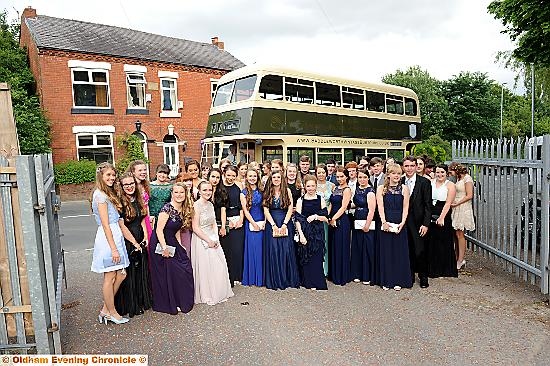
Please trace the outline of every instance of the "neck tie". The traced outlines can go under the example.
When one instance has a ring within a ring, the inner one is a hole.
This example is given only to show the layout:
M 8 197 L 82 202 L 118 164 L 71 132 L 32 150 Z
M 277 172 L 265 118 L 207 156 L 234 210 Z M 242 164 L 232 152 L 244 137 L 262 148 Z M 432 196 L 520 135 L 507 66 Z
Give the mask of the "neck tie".
M 375 191 L 377 190 L 378 182 L 378 177 L 374 176 L 374 178 L 373 187 Z

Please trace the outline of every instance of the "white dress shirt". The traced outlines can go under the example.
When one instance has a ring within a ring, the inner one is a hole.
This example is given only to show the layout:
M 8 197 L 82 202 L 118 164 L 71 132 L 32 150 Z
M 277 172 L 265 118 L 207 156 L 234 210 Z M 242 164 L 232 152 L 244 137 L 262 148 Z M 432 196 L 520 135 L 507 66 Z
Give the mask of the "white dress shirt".
M 405 175 L 405 183 L 409 190 L 410 195 L 412 195 L 415 186 L 416 180 L 416 172 L 411 178 L 407 178 Z

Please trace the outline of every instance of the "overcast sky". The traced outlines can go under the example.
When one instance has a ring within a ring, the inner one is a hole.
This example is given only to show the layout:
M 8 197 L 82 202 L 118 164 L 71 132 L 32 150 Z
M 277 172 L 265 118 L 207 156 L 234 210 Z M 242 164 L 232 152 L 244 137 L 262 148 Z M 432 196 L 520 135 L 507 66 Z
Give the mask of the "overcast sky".
M 437 79 L 447 79 L 463 71 L 479 71 L 488 73 L 490 78 L 513 85 L 514 73 L 495 63 L 496 52 L 514 48 L 507 36 L 500 34 L 503 26 L 485 11 L 490 0 L 235 0 L 168 0 L 158 1 L 126 0 L 63 1 L 57 0 L 0 0 L 0 9 L 7 9 L 12 19 L 29 4 L 36 9 L 38 14 L 119 26 L 159 34 L 209 43 L 212 36 L 219 36 L 228 51 L 247 64 L 255 62 L 281 65 L 353 79 L 378 82 L 383 75 L 418 64 Z

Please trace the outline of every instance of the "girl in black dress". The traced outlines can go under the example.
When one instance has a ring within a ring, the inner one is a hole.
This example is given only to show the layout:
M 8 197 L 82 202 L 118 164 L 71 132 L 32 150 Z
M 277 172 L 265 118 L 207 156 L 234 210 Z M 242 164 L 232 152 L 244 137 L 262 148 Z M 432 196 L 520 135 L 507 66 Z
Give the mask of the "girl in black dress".
M 244 214 L 241 205 L 240 197 L 241 189 L 234 183 L 238 173 L 237 167 L 230 165 L 225 168 L 224 177 L 225 181 L 222 185 L 227 194 L 227 199 L 226 212 L 228 223 L 228 230 L 226 235 L 220 238 L 221 244 L 225 254 L 228 266 L 231 285 L 240 284 L 242 280 L 244 251 L 244 232 L 243 228 L 244 218 Z
M 126 270 L 127 274 L 126 279 L 122 283 L 119 290 L 115 296 L 115 306 L 119 314 L 131 317 L 135 315 L 141 314 L 152 306 L 151 285 L 149 275 L 147 245 L 147 240 L 144 233 L 147 232 L 145 220 L 147 215 L 147 210 L 144 204 L 143 199 L 137 188 L 137 184 L 136 180 L 131 172 L 124 174 L 120 179 L 120 185 L 121 191 L 119 194 L 122 205 L 122 209 L 121 216 L 124 220 L 124 225 L 121 229 L 125 240 L 126 249 L 128 253 L 130 264 Z
M 295 163 L 289 163 L 287 166 L 286 176 L 287 174 L 287 185 L 291 192 L 294 208 L 296 205 L 297 201 L 304 193 L 303 186 L 300 177 L 298 177 L 298 169 Z
M 327 286 L 324 272 L 323 263 L 325 251 L 325 246 L 324 223 L 328 223 L 326 204 L 324 198 L 317 194 L 317 179 L 311 175 L 305 175 L 304 182 L 306 193 L 298 200 L 295 213 L 296 219 L 296 228 L 299 234 L 300 242 L 298 249 L 298 261 L 300 278 L 300 282 L 303 287 L 313 289 L 326 290 Z

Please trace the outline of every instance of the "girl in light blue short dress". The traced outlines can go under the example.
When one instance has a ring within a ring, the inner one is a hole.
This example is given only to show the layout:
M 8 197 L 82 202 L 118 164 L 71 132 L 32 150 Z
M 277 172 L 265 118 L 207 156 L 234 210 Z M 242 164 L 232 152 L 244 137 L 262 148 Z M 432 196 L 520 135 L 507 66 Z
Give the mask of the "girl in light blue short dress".
M 104 192 L 97 189 L 93 192 L 92 205 L 92 210 L 98 227 L 95 239 L 91 271 L 98 273 L 104 273 L 119 270 L 128 267 L 129 262 L 123 235 L 119 225 L 120 215 L 114 206 L 109 200 Z M 109 224 L 113 237 L 114 242 L 120 256 L 120 262 L 115 265 L 112 261 L 112 256 L 111 249 L 109 245 L 99 217 L 98 206 L 99 203 L 107 203 L 108 210 Z

